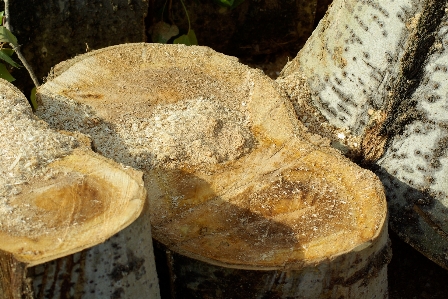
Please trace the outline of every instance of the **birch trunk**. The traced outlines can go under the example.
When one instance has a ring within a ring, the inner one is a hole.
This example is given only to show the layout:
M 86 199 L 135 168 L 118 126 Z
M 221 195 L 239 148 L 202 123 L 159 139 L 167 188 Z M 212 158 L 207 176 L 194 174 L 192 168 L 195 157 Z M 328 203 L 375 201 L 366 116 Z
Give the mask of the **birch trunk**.
M 0 113 L 2 120 L 0 138 L 2 143 L 0 159 L 0 297 L 7 299 L 32 298 L 94 298 L 124 294 L 133 297 L 137 294 L 158 295 L 157 277 L 155 272 L 150 231 L 141 220 L 136 220 L 137 225 L 128 226 L 144 211 L 143 216 L 149 209 L 144 208 L 146 192 L 143 186 L 142 173 L 125 167 L 90 151 L 90 141 L 86 136 L 77 133 L 59 132 L 49 129 L 48 125 L 33 115 L 25 97 L 13 86 L 5 81 L 0 81 Z M 146 291 L 141 289 L 144 283 L 148 283 Z M 138 285 L 132 282 L 139 279 Z
M 444 77 L 448 68 L 446 56 L 446 36 L 447 26 L 446 1 L 350 1 L 336 0 L 307 43 L 292 62 L 286 65 L 278 82 L 284 87 L 295 104 L 298 117 L 306 120 L 311 131 L 318 131 L 333 139 L 333 146 L 339 148 L 356 161 L 370 166 L 380 177 L 385 186 L 391 215 L 391 227 L 406 241 L 441 266 L 448 268 L 448 227 L 445 220 L 448 209 L 447 126 L 446 83 Z M 308 98 L 297 98 L 295 90 L 300 83 L 309 87 Z
M 162 295 L 178 298 L 330 298 L 342 296 L 349 298 L 387 298 L 387 264 L 390 258 L 387 234 L 386 205 L 381 183 L 371 172 L 362 169 L 341 156 L 318 135 L 310 134 L 295 117 L 293 107 L 275 82 L 259 72 L 242 65 L 232 58 L 203 47 L 151 44 L 126 44 L 92 52 L 57 65 L 46 84 L 38 88 L 39 108 L 37 113 L 54 128 L 90 135 L 95 151 L 116 161 L 143 171 L 149 202 L 149 210 L 153 236 L 157 243 L 157 266 L 161 281 Z

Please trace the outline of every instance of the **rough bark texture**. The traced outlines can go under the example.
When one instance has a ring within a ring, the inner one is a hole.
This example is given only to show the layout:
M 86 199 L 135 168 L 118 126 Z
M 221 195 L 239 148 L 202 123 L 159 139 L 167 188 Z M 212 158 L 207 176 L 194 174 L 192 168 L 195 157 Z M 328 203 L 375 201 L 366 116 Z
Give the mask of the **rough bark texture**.
M 144 208 L 146 195 L 141 172 L 122 166 L 91 151 L 89 138 L 79 133 L 58 132 L 49 128 L 47 124 L 33 115 L 25 97 L 12 85 L 3 80 L 0 83 L 0 115 L 3 122 L 0 128 L 1 151 L 0 160 L 0 259 L 0 298 L 98 298 L 95 294 L 87 293 L 99 286 L 101 295 L 112 296 L 115 292 L 134 295 L 146 292 L 148 296 L 158 296 L 158 289 L 149 224 L 145 226 L 147 215 L 134 226 L 127 227 L 138 217 Z M 148 286 L 143 292 L 140 287 L 146 283 Z M 111 237 L 104 244 L 96 245 Z
M 372 295 L 382 299 L 387 296 L 386 268 L 389 258 L 387 239 L 386 204 L 381 184 L 371 172 L 362 169 L 341 156 L 318 135 L 308 134 L 295 117 L 293 107 L 275 83 L 261 73 L 240 64 L 235 59 L 202 47 L 188 47 L 180 45 L 128 44 L 103 49 L 80 56 L 56 66 L 48 82 L 39 88 L 38 97 L 41 105 L 37 113 L 54 128 L 85 133 L 89 135 L 97 152 L 118 162 L 143 170 L 148 195 L 153 236 L 158 241 L 162 259 L 158 261 L 159 271 L 169 270 L 165 282 L 175 298 L 233 297 L 328 298 L 343 296 L 354 299 Z M 235 282 L 251 282 L 244 293 L 228 286 Z
M 2 298 L 9 299 L 29 299 L 33 298 L 31 289 L 29 283 L 26 278 L 26 264 L 16 260 L 12 253 L 1 251 L 0 249 L 0 295 L 2 295 Z
M 314 28 L 317 27 L 319 21 L 323 18 L 327 11 L 329 6 L 333 1 L 334 0 L 317 0 L 316 14 L 315 17 L 315 24 Z
M 330 124 L 340 128 L 345 128 L 353 135 L 362 136 L 365 131 L 374 112 L 384 108 L 386 99 L 390 90 L 399 76 L 401 60 L 417 20 L 411 17 L 417 17 L 423 8 L 423 3 L 419 1 L 403 1 L 394 2 L 394 5 L 387 5 L 381 1 L 337 1 L 333 2 L 327 15 L 321 21 L 306 45 L 292 62 L 286 65 L 282 73 L 283 78 L 300 71 L 306 76 L 311 92 L 311 105 L 316 109 L 327 119 Z
M 83 53 L 90 49 L 97 49 L 112 45 L 129 42 L 141 42 L 146 40 L 144 19 L 148 10 L 148 0 L 108 0 L 90 1 L 86 0 L 76 1 L 64 0 L 58 1 L 44 0 L 10 0 L 10 13 L 9 19 L 13 32 L 17 37 L 23 54 L 36 73 L 37 77 L 41 80 L 55 64 Z M 17 70 L 21 77 L 28 78 L 25 70 Z
M 103 243 L 66 257 L 33 267 L 28 269 L 28 276 L 32 282 L 31 287 L 35 298 L 87 298 L 91 299 L 102 298 L 160 298 L 158 281 L 154 259 L 150 224 L 148 220 L 149 216 L 148 207 L 143 212 L 135 222 Z
M 318 298 L 388 298 L 387 281 L 387 266 L 391 257 L 391 253 L 386 234 L 383 234 L 383 240 L 353 254 L 343 255 L 331 260 L 324 261 L 315 265 L 305 266 L 300 269 L 253 270 L 223 267 L 190 258 L 171 250 L 156 241 L 155 253 L 158 264 L 158 271 L 161 283 L 161 293 L 164 298 Z
M 327 15 L 321 22 L 306 45 L 292 62 L 285 67 L 279 83 L 283 85 L 295 103 L 299 118 L 316 116 L 327 125 L 309 126 L 310 130 L 326 128 L 325 134 L 331 137 L 335 146 L 344 150 L 358 161 L 370 165 L 377 173 L 386 187 L 391 215 L 391 227 L 407 242 L 443 267 L 448 268 L 448 229 L 445 219 L 448 212 L 446 154 L 448 136 L 445 82 L 441 79 L 447 70 L 447 63 L 444 58 L 446 43 L 446 1 L 334 1 Z M 300 81 L 310 89 L 308 99 L 297 101 L 294 83 Z
M 405 240 L 439 264 L 448 269 L 448 227 L 447 223 L 448 205 L 448 109 L 446 96 L 448 89 L 445 79 L 448 67 L 447 51 L 448 43 L 446 39 L 448 15 L 444 11 L 444 5 L 437 11 L 422 14 L 421 27 L 434 32 L 420 32 L 425 39 L 432 41 L 424 49 L 422 56 L 426 53 L 425 59 L 415 58 L 417 63 L 413 72 L 405 77 L 416 82 L 412 92 L 408 93 L 407 97 L 395 105 L 391 105 L 393 117 L 389 117 L 383 128 L 386 134 L 391 135 L 386 152 L 377 164 L 381 167 L 379 171 L 390 198 L 391 222 L 392 227 Z

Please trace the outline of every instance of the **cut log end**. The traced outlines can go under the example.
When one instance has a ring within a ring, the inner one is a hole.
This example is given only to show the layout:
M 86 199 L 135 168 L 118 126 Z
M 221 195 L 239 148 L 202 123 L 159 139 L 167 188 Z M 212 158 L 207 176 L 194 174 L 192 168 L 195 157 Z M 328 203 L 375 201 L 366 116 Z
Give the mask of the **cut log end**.
M 348 252 L 377 238 L 384 226 L 386 206 L 382 187 L 372 173 L 356 168 L 345 160 L 319 150 L 302 155 L 296 155 L 299 144 L 288 144 L 280 149 L 257 149 L 237 165 L 228 164 L 194 172 L 157 170 L 150 172 L 148 191 L 151 198 L 159 198 L 151 201 L 153 234 L 156 239 L 173 250 L 210 263 L 247 269 L 276 269 L 301 267 Z M 245 168 L 244 165 L 252 165 L 261 160 L 263 164 L 262 168 Z
M 15 88 L 5 81 L 0 80 L 1 97 L 0 102 L 0 115 L 5 122 L 0 128 L 0 133 L 2 144 L 0 159 L 1 172 L 0 187 L 0 267 L 0 297 L 9 299 L 16 298 L 33 298 L 32 284 L 34 277 L 28 277 L 28 269 L 75 253 L 103 242 L 126 227 L 139 217 L 145 205 L 146 191 L 143 185 L 142 173 L 119 164 L 92 152 L 88 147 L 90 138 L 78 133 L 66 134 L 50 129 L 45 123 L 34 116 L 24 96 Z M 45 276 L 49 281 L 51 276 Z
M 13 253 L 17 259 L 31 266 L 77 252 L 102 242 L 134 221 L 143 209 L 145 194 L 139 173 L 130 169 L 125 169 L 120 166 L 97 155 L 81 150 L 75 150 L 72 154 L 48 165 L 52 172 L 52 176 L 31 181 L 21 189 L 21 193 L 8 199 L 8 208 L 12 210 L 11 216 L 4 217 L 0 237 L 5 241 L 0 245 L 0 249 Z
M 385 259 L 371 281 L 361 283 L 360 275 L 372 260 L 371 256 L 387 247 L 386 202 L 381 184 L 373 174 L 348 161 L 314 135 L 309 135 L 296 117 L 293 108 L 276 83 L 258 72 L 238 63 L 233 59 L 203 47 L 187 47 L 178 45 L 126 44 L 91 52 L 57 66 L 53 77 L 37 91 L 42 105 L 37 113 L 55 128 L 81 132 L 89 135 L 96 150 L 107 157 L 145 171 L 144 179 L 148 194 L 153 236 L 163 248 L 167 261 L 159 261 L 160 268 L 172 267 L 169 277 L 172 286 L 191 287 L 183 280 L 173 281 L 191 268 L 180 256 L 198 264 L 192 278 L 207 277 L 212 268 L 234 269 L 240 278 L 248 271 L 296 271 L 290 279 L 309 274 L 316 265 L 322 269 L 317 280 L 324 282 L 332 280 L 357 280 L 334 288 L 334 292 L 360 294 L 371 282 L 368 292 L 385 292 Z M 318 288 L 297 290 L 292 283 L 284 294 L 300 294 L 310 297 L 319 295 Z M 206 289 L 204 294 L 191 292 L 191 296 L 219 297 L 215 290 L 224 290 L 225 282 L 213 290 Z M 344 270 L 337 273 L 324 270 L 333 261 Z M 252 289 L 253 295 L 266 289 Z M 358 260 L 354 269 L 348 265 Z M 333 288 L 323 283 L 320 287 Z

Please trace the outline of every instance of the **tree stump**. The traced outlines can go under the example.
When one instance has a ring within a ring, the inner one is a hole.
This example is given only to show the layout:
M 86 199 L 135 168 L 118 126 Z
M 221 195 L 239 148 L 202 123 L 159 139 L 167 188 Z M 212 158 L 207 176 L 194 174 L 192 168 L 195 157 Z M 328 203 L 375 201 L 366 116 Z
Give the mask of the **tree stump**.
M 144 294 L 158 296 L 157 278 L 153 262 L 151 237 L 140 239 L 142 224 L 137 229 L 130 225 L 144 210 L 146 191 L 143 185 L 142 173 L 91 152 L 89 138 L 79 133 L 59 132 L 50 129 L 46 123 L 34 116 L 26 99 L 16 88 L 4 80 L 0 80 L 0 113 L 2 120 L 0 135 L 2 143 L 0 159 L 0 268 L 0 297 L 7 299 L 32 298 L 96 298 L 122 292 L 129 295 L 131 287 L 123 283 L 132 283 L 132 279 L 121 279 L 126 269 L 116 269 L 121 262 L 128 264 L 136 260 L 137 251 L 144 249 L 138 261 L 140 268 L 146 267 L 147 273 L 135 272 L 142 277 L 137 290 Z M 151 291 L 141 291 L 141 281 L 155 284 Z
M 320 133 L 331 138 L 334 146 L 344 151 L 356 161 L 368 166 L 376 172 L 385 186 L 390 210 L 391 227 L 401 238 L 435 262 L 448 269 L 448 225 L 446 219 L 448 211 L 448 162 L 447 158 L 448 138 L 447 84 L 444 79 L 448 70 L 445 33 L 447 29 L 446 1 L 378 1 L 374 3 L 354 1 L 334 1 L 326 16 L 294 60 L 285 67 L 278 82 L 286 91 L 295 104 L 297 113 L 311 131 Z M 308 96 L 299 89 L 300 85 L 308 87 Z
M 387 234 L 386 204 L 382 186 L 374 174 L 357 166 L 328 146 L 327 140 L 308 132 L 297 120 L 292 106 L 276 83 L 261 73 L 238 63 L 236 59 L 203 47 L 151 44 L 128 44 L 107 48 L 79 56 L 56 66 L 46 83 L 38 89 L 39 108 L 37 114 L 54 128 L 85 134 L 92 138 L 92 146 L 97 153 L 143 171 L 148 196 L 153 238 L 156 242 L 157 267 L 161 283 L 162 296 L 177 298 L 328 298 L 338 297 L 357 298 L 387 298 L 387 266 L 390 256 Z

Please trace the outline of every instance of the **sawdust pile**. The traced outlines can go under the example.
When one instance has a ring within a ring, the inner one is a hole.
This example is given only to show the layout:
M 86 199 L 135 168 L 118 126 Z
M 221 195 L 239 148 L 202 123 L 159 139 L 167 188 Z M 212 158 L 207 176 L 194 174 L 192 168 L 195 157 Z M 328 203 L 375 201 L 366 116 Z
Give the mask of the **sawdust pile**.
M 248 153 L 255 143 L 254 138 L 250 130 L 250 121 L 242 112 L 228 108 L 218 100 L 200 97 L 192 100 L 182 101 L 175 104 L 157 106 L 150 117 L 143 119 L 126 118 L 116 124 L 117 133 L 121 136 L 130 136 L 125 139 L 128 150 L 134 158 L 139 168 L 147 168 L 148 164 L 152 166 L 157 166 L 162 164 L 174 166 L 181 164 L 196 166 L 203 164 L 212 164 L 235 160 Z M 106 140 L 98 149 L 101 153 L 107 147 L 114 148 L 113 144 L 108 144 Z
M 0 117 L 2 121 L 0 128 L 0 138 L 2 145 L 0 149 L 0 229 L 9 229 L 4 226 L 6 225 L 18 232 L 32 231 L 37 223 L 28 223 L 27 219 L 22 219 L 21 215 L 27 214 L 17 210 L 21 207 L 9 205 L 8 199 L 21 193 L 23 187 L 37 178 L 48 179 L 56 174 L 45 167 L 53 161 L 69 154 L 78 146 L 77 140 L 73 137 L 61 134 L 48 128 L 47 124 L 34 116 L 28 103 L 19 90 L 4 81 L 0 81 L 1 88 L 0 101 Z

